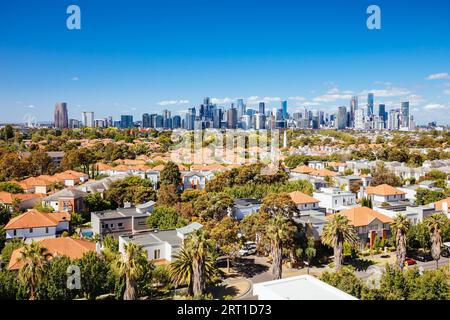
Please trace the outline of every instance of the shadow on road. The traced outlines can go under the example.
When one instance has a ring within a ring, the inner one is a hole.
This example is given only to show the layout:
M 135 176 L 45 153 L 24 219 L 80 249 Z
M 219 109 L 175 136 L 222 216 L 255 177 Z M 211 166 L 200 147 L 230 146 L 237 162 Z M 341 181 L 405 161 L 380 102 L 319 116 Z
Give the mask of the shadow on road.
M 255 259 L 251 258 L 239 258 L 234 261 L 233 266 L 234 270 L 242 275 L 247 278 L 250 278 L 254 276 L 268 271 L 269 267 L 265 265 L 259 264 L 255 262 Z
M 356 259 L 354 260 L 345 261 L 347 262 L 344 264 L 350 265 L 354 267 L 356 271 L 366 271 L 368 268 L 369 267 L 375 264 L 374 261 L 365 259 Z

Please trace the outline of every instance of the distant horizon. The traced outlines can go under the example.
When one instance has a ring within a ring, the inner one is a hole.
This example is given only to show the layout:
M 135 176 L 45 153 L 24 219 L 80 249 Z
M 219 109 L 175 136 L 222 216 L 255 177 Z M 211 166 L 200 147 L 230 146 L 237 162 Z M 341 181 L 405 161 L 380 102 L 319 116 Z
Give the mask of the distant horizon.
M 22 123 L 31 118 L 39 122 L 52 120 L 55 103 L 63 101 L 68 103 L 69 118 L 80 119 L 81 111 L 94 111 L 96 119 L 112 116 L 117 120 L 123 113 L 138 118 L 144 113 L 159 113 L 165 109 L 177 114 L 201 103 L 204 96 L 209 96 L 220 106 L 227 107 L 239 97 L 255 103 L 265 100 L 268 108 L 279 107 L 281 100 L 287 100 L 290 113 L 302 107 L 334 114 L 339 106 L 349 106 L 350 97 L 357 94 L 360 106 L 365 105 L 367 92 L 375 93 L 375 106 L 383 102 L 387 110 L 399 108 L 402 101 L 410 101 L 410 111 L 419 126 L 434 121 L 450 125 L 450 20 L 447 16 L 450 11 L 450 2 L 445 0 L 430 0 L 426 5 L 420 0 L 376 1 L 381 9 L 381 30 L 368 30 L 366 8 L 373 3 L 368 0 L 349 0 L 344 3 L 331 0 L 321 0 L 314 3 L 288 0 L 270 1 L 221 1 L 191 0 L 148 1 L 136 0 L 114 2 L 78 0 L 72 1 L 31 0 L 26 2 L 0 2 L 0 97 L 1 123 Z M 66 27 L 67 7 L 73 3 L 81 9 L 81 30 L 70 30 Z

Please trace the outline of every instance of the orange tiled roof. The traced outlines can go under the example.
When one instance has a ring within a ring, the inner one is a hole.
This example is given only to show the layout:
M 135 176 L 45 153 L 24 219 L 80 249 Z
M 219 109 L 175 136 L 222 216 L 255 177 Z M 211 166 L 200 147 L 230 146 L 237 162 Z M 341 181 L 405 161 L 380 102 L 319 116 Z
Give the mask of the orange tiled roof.
M 16 217 L 11 219 L 5 227 L 5 230 L 18 229 L 22 229 L 40 227 L 46 227 L 57 226 L 59 222 L 64 221 L 70 221 L 71 218 L 70 214 L 62 212 L 54 213 L 46 213 L 40 212 L 34 209 L 32 209 Z
M 448 198 L 432 203 L 433 204 L 435 209 L 438 210 L 442 210 L 443 203 L 447 203 L 447 204 L 450 209 L 450 198 Z
M 387 196 L 390 195 L 402 195 L 406 193 L 398 189 L 387 184 L 383 184 L 375 187 L 366 187 L 366 191 L 365 189 L 366 194 Z
M 61 237 L 57 238 L 51 238 L 45 239 L 38 241 L 42 248 L 46 248 L 52 257 L 61 256 L 66 256 L 72 259 L 77 259 L 82 258 L 85 253 L 96 250 L 96 244 L 87 240 L 75 239 L 68 237 Z M 10 260 L 8 267 L 9 270 L 15 270 L 19 269 L 23 266 L 23 262 L 18 261 L 20 258 L 22 249 L 20 248 L 13 251 Z
M 320 201 L 310 196 L 299 191 L 295 191 L 290 193 L 289 194 L 291 198 L 297 205 L 300 204 L 317 203 Z
M 301 166 L 297 166 L 295 169 L 291 170 L 296 173 L 307 174 L 311 173 L 315 171 L 314 169 L 308 166 L 304 165 L 300 165 Z
M 209 164 L 205 165 L 193 165 L 191 166 L 191 170 L 202 171 L 218 171 L 227 169 L 223 166 L 219 164 Z
M 324 177 L 333 177 L 338 175 L 339 174 L 335 172 L 327 169 L 321 169 L 319 170 L 314 170 L 314 171 L 310 173 L 310 175 Z
M 338 213 L 345 216 L 349 219 L 351 225 L 358 227 L 362 226 L 366 226 L 370 224 L 373 220 L 377 219 L 384 223 L 388 223 L 393 222 L 391 218 L 376 211 L 370 208 L 366 207 L 355 207 L 348 210 L 342 211 Z
M 156 171 L 161 171 L 163 170 L 165 166 L 161 164 L 162 165 L 158 165 L 150 169 Z
M 98 170 L 102 171 L 114 169 L 113 168 L 111 165 L 103 163 L 97 163 L 96 166 L 98 169 Z
M 6 192 L 0 192 L 0 202 L 10 204 L 16 199 L 20 201 L 28 200 L 30 199 L 37 198 L 41 198 L 44 196 L 42 195 L 29 193 L 23 194 L 14 194 Z

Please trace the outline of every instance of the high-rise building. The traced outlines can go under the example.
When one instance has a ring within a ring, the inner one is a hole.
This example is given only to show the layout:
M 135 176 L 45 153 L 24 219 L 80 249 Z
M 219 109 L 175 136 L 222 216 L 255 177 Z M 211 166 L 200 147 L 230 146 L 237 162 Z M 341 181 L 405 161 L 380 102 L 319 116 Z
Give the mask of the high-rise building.
M 354 128 L 357 130 L 364 130 L 366 129 L 365 122 L 365 109 L 356 109 L 355 114 L 354 124 Z
M 401 118 L 400 116 L 401 114 L 399 109 L 393 109 L 389 111 L 388 120 L 388 124 L 387 128 L 390 130 L 399 130 L 401 125 L 400 118 Z
M 181 128 L 181 117 L 179 115 L 175 115 L 172 119 L 172 128 L 175 129 Z
M 54 126 L 57 128 L 68 128 L 69 126 L 68 115 L 67 104 L 64 102 L 60 102 L 62 103 L 58 103 L 55 105 L 54 118 Z
M 255 129 L 260 130 L 265 129 L 265 125 L 266 119 L 265 115 L 261 113 L 257 113 L 256 115 L 255 113 Z
M 155 119 L 155 128 L 160 128 L 158 129 L 164 128 L 164 117 L 161 115 L 157 115 Z
M 402 102 L 401 107 L 401 127 L 405 128 L 409 128 L 409 122 L 410 118 L 409 109 L 409 102 Z
M 193 108 L 189 108 L 186 117 L 186 129 L 189 130 L 194 130 L 195 123 L 196 117 L 196 110 L 193 106 Z
M 240 119 L 246 112 L 246 107 L 243 99 L 237 99 L 237 119 Z
M 71 129 L 80 128 L 81 124 L 79 120 L 75 119 L 69 119 L 69 128 Z
M 134 124 L 133 123 L 133 116 L 131 115 L 121 115 L 121 128 L 133 128 Z
M 355 115 L 356 111 L 358 108 L 358 98 L 357 96 L 353 96 L 351 99 L 350 106 L 350 121 L 349 126 L 354 126 L 355 120 Z
M 287 101 L 282 101 L 281 104 L 282 117 L 283 119 L 287 119 L 288 118 L 287 105 Z
M 368 93 L 368 97 L 367 106 L 368 110 L 367 111 L 367 115 L 369 116 L 373 115 L 374 107 L 374 94 L 372 93 Z
M 259 102 L 259 113 L 263 115 L 265 115 L 265 102 Z
M 144 113 L 142 117 L 142 127 L 145 128 L 149 128 L 151 127 L 150 116 L 148 113 Z
M 237 127 L 237 121 L 238 117 L 237 115 L 238 113 L 236 108 L 233 107 L 227 110 L 227 125 L 229 129 L 236 129 Z
M 83 111 L 85 112 L 82 112 L 82 122 L 84 127 L 94 127 L 95 123 L 94 122 L 94 112 L 87 111 Z
M 386 120 L 386 109 L 385 104 L 379 104 L 378 109 L 378 113 L 376 114 L 380 117 L 383 117 L 384 120 Z
M 344 106 L 342 106 L 338 108 L 338 112 L 337 116 L 336 127 L 338 129 L 345 129 L 347 126 L 347 114 L 346 107 Z

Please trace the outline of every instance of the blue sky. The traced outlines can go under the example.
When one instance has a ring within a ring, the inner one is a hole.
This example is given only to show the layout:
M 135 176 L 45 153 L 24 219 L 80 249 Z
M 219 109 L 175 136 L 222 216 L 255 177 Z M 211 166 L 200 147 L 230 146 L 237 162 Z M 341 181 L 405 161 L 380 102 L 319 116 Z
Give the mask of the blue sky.
M 435 120 L 450 124 L 450 2 L 446 0 L 417 1 L 347 0 L 290 1 L 284 0 L 190 0 L 105 1 L 101 0 L 29 0 L 27 1 L 0 1 L 0 122 L 18 122 L 33 116 L 39 121 L 51 120 L 55 103 L 62 100 L 68 103 L 70 118 L 80 118 L 81 111 L 95 111 L 96 118 L 112 115 L 116 119 L 122 114 L 132 114 L 139 119 L 144 112 L 158 112 L 165 108 L 177 112 L 199 104 L 204 96 L 210 96 L 221 105 L 228 106 L 235 98 L 246 98 L 249 105 L 265 99 L 271 107 L 280 105 L 280 100 L 287 99 L 290 112 L 306 105 L 309 109 L 333 112 L 339 105 L 348 105 L 351 94 L 360 96 L 360 104 L 364 104 L 366 93 L 373 90 L 376 103 L 386 103 L 388 109 L 400 106 L 401 101 L 410 100 L 412 112 L 419 123 Z M 368 30 L 366 26 L 366 8 L 371 4 L 380 5 L 382 14 L 382 30 Z M 81 9 L 81 30 L 66 29 L 66 7 L 76 3 Z

